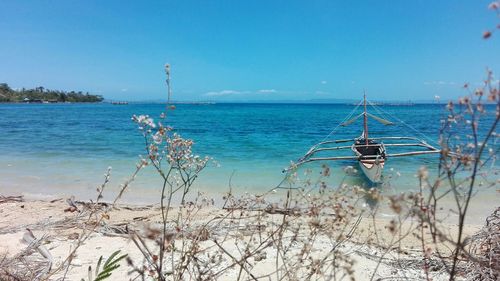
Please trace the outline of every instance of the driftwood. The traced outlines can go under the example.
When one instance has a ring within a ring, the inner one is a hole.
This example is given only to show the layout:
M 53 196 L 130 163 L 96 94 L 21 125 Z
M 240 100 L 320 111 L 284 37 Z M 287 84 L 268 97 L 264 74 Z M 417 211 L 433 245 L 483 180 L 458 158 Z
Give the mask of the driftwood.
M 0 195 L 0 205 L 1 203 L 18 202 L 22 202 L 24 201 L 23 196 L 6 196 Z
M 68 203 L 69 207 L 64 210 L 64 212 L 72 212 L 79 211 L 78 207 L 76 205 L 74 200 L 74 196 L 71 196 L 73 197 L 67 199 L 66 202 Z
M 42 246 L 42 242 L 45 238 L 43 237 L 39 239 L 36 238 L 33 233 L 30 229 L 26 229 L 26 231 L 24 235 L 23 236 L 23 241 L 29 245 L 29 247 L 35 248 L 48 262 L 48 270 L 49 272 L 51 268 L 53 263 L 53 258 L 51 254 L 48 250 L 43 244 Z
M 307 214 L 307 212 L 310 210 L 306 209 L 301 209 L 296 207 L 292 208 L 282 208 L 270 207 L 270 206 L 263 208 L 249 208 L 238 206 L 234 207 L 223 207 L 223 210 L 232 211 L 241 211 L 260 212 L 264 212 L 270 214 L 277 214 L 284 215 L 299 216 Z M 328 216 L 336 216 L 336 214 L 334 213 L 327 213 L 325 212 L 321 215 Z
M 21 231 L 28 228 L 32 230 L 62 229 L 77 228 L 81 228 L 82 226 L 81 218 L 83 218 L 81 213 L 76 216 L 68 217 L 58 220 L 46 219 L 30 224 L 20 225 L 12 227 L 5 227 L 0 230 L 0 234 L 12 233 Z
M 45 275 L 50 271 L 53 264 L 53 257 L 43 244 L 46 237 L 36 238 L 33 234 L 30 229 L 27 228 L 22 240 L 29 245 L 17 254 L 10 258 L 6 256 L 0 260 L 0 280 L 43 280 Z M 41 255 L 34 255 L 35 251 Z
M 128 238 L 130 234 L 130 230 L 128 226 L 128 223 L 119 223 L 121 224 L 108 225 L 104 225 L 96 231 L 106 236 L 117 237 L 121 237 Z

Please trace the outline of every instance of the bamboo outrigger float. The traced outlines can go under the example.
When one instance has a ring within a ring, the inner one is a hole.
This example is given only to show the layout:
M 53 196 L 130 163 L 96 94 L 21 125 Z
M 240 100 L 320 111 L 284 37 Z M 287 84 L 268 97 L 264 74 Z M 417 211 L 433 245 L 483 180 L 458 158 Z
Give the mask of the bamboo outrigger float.
M 340 126 L 347 126 L 353 123 L 361 117 L 363 117 L 363 130 L 361 136 L 353 139 L 329 140 L 323 141 L 315 145 L 301 158 L 292 166 L 296 167 L 309 162 L 322 161 L 348 160 L 350 159 L 357 160 L 362 171 L 371 182 L 376 183 L 380 183 L 384 166 L 387 159 L 393 157 L 401 157 L 440 153 L 441 150 L 429 144 L 423 140 L 415 137 L 370 137 L 368 127 L 368 116 L 384 125 L 393 125 L 393 122 L 387 120 L 374 115 L 367 112 L 367 104 L 366 95 L 364 95 L 363 104 L 364 111 L 356 116 L 348 120 L 341 123 Z M 340 150 L 346 150 L 349 149 L 353 152 L 354 156 L 346 156 L 320 157 L 316 155 L 320 152 L 324 152 Z M 406 147 L 419 148 L 419 150 L 396 153 L 387 153 L 385 149 L 391 147 Z M 352 145 L 338 146 L 331 146 L 332 144 L 347 143 L 352 141 Z M 396 143 L 393 141 L 401 141 Z M 286 171 L 292 168 L 288 168 Z

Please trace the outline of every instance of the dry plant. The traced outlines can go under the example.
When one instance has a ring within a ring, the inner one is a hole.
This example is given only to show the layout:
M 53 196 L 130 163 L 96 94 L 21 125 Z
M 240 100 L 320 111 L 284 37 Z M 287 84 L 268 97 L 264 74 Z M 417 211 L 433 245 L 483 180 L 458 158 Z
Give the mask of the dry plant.
M 418 214 L 423 226 L 428 226 L 434 242 L 439 241 L 447 241 L 453 245 L 450 263 L 445 263 L 451 281 L 459 273 L 463 276 L 463 272 L 458 272 L 461 261 L 476 260 L 466 247 L 469 241 L 463 234 L 472 198 L 479 192 L 493 188 L 498 184 L 498 168 L 495 163 L 499 151 L 498 138 L 496 131 L 500 115 L 499 85 L 493 78 L 493 73 L 489 71 L 482 87 L 472 91 L 467 83 L 464 87 L 470 94 L 458 100 L 458 105 L 450 102 L 447 107 L 449 114 L 443 125 L 441 136 L 441 143 L 442 151 L 437 177 L 433 182 L 428 178 L 424 170 L 421 174 L 422 186 L 429 189 L 420 205 L 421 209 Z M 443 215 L 440 209 L 440 204 L 446 196 L 452 196 L 454 203 L 453 210 L 458 217 L 457 226 L 458 231 L 455 237 L 446 234 L 439 227 Z M 484 104 L 484 99 L 495 104 L 489 106 Z M 437 252 L 440 257 L 444 258 L 443 253 Z
M 422 167 L 418 170 L 419 188 L 416 192 L 407 192 L 403 194 L 379 197 L 381 202 L 385 200 L 396 217 L 390 223 L 388 229 L 392 235 L 389 244 L 381 243 L 377 239 L 376 246 L 384 248 L 392 247 L 399 252 L 405 252 L 404 244 L 400 244 L 400 238 L 410 235 L 420 240 L 420 251 L 413 256 L 412 266 L 422 271 L 426 280 L 433 280 L 437 273 L 441 279 L 454 280 L 464 278 L 472 280 L 496 280 L 500 277 L 498 264 L 500 248 L 498 237 L 498 206 L 491 206 L 493 214 L 487 219 L 486 225 L 481 232 L 471 237 L 465 236 L 465 226 L 472 221 L 470 212 L 471 204 L 478 192 L 482 195 L 495 192 L 499 182 L 498 178 L 499 170 L 496 162 L 499 152 L 497 128 L 500 116 L 499 81 L 495 80 L 492 72 L 488 70 L 482 87 L 471 90 L 468 84 L 463 85 L 468 95 L 459 99 L 457 103 L 449 102 L 447 106 L 447 116 L 442 122 L 442 128 L 440 134 L 440 145 L 442 150 L 436 176 L 426 167 Z M 402 270 L 409 267 L 407 263 L 397 256 L 397 261 L 393 262 L 393 266 Z
M 467 263 L 466 268 L 466 277 L 470 280 L 485 280 L 487 281 L 500 279 L 500 207 L 487 218 L 485 227 L 478 233 L 471 238 L 470 253 L 473 255 L 474 259 L 470 259 Z
M 22 240 L 29 245 L 19 253 L 12 257 L 4 256 L 0 261 L 0 280 L 51 280 L 57 275 L 63 275 L 57 279 L 65 280 L 69 269 L 73 266 L 72 262 L 77 255 L 77 251 L 92 234 L 99 231 L 107 226 L 106 220 L 109 219 L 109 212 L 112 211 L 118 201 L 142 168 L 145 166 L 145 162 L 140 162 L 131 177 L 121 186 L 118 194 L 112 203 L 107 203 L 101 202 L 103 192 L 109 182 L 111 173 L 111 166 L 105 174 L 103 184 L 97 188 L 97 197 L 95 201 L 85 202 L 75 202 L 74 197 L 67 199 L 68 207 L 63 211 L 73 213 L 73 216 L 66 217 L 58 220 L 45 220 L 32 224 L 18 227 L 3 229 L 2 233 L 16 232 L 25 229 L 25 233 Z M 52 229 L 52 230 L 73 228 L 80 229 L 80 233 L 76 233 L 75 241 L 71 246 L 70 251 L 63 261 L 55 264 L 50 252 L 43 244 L 49 238 L 46 234 L 40 238 L 35 237 L 32 230 Z
M 236 280 L 255 280 L 263 278 L 271 280 L 334 280 L 353 279 L 353 259 L 349 256 L 356 251 L 356 247 L 348 243 L 360 223 L 362 215 L 366 210 L 365 197 L 377 194 L 375 190 L 365 190 L 359 187 L 350 187 L 342 183 L 336 187 L 327 186 L 326 178 L 330 176 L 329 167 L 325 165 L 317 179 L 313 180 L 309 170 L 305 172 L 306 180 L 301 180 L 296 172 L 292 171 L 279 188 L 284 192 L 284 198 L 274 200 L 272 194 L 279 191 L 274 190 L 267 194 L 257 196 L 249 195 L 239 198 L 229 196 L 224 208 L 231 214 L 229 223 L 234 232 L 228 232 L 223 242 L 213 241 L 225 254 L 233 260 L 238 271 Z M 237 247 L 237 253 L 231 253 L 226 248 L 231 249 Z M 251 270 L 260 266 L 260 270 Z
M 141 264 L 129 258 L 128 262 L 136 278 L 162 280 L 213 280 L 223 278 L 238 280 L 269 278 L 279 280 L 341 279 L 352 277 L 354 261 L 344 252 L 356 249 L 346 246 L 356 229 L 364 211 L 364 199 L 367 195 L 373 197 L 377 194 L 376 189 L 367 191 L 357 187 L 349 187 L 343 184 L 335 188 L 328 187 L 325 178 L 330 176 L 330 170 L 326 165 L 318 179 L 301 181 L 294 172 L 289 174 L 283 187 L 285 197 L 281 200 L 272 195 L 274 191 L 260 195 L 246 194 L 240 197 L 229 192 L 224 198 L 223 212 L 214 210 L 212 200 L 198 196 L 192 201 L 186 200 L 190 187 L 202 169 L 206 166 L 208 159 L 194 156 L 191 151 L 192 141 L 184 140 L 160 123 L 156 125 L 148 116 L 134 118 L 145 136 L 149 162 L 163 179 L 161 203 L 162 221 L 158 224 L 150 224 L 146 229 L 131 232 L 131 237 L 145 258 Z M 173 207 L 175 194 L 179 193 L 178 206 Z M 209 213 L 207 217 L 199 221 L 199 215 Z
M 418 192 L 392 196 L 389 203 L 397 218 L 389 229 L 394 230 L 394 235 L 400 235 L 401 216 L 408 216 L 416 223 L 408 228 L 415 228 L 410 232 L 421 241 L 421 260 L 418 264 L 425 274 L 426 280 L 432 280 L 431 271 L 444 271 L 450 280 L 461 278 L 485 280 L 498 280 L 499 276 L 498 264 L 500 248 L 498 237 L 498 211 L 497 206 L 492 206 L 493 212 L 482 231 L 472 237 L 466 237 L 464 230 L 467 222 L 471 220 L 469 213 L 473 199 L 478 193 L 492 192 L 498 185 L 499 170 L 496 162 L 499 152 L 497 128 L 500 117 L 500 83 L 488 69 L 486 77 L 481 87 L 472 90 L 469 84 L 463 85 L 468 94 L 455 102 L 449 102 L 447 106 L 447 116 L 442 122 L 442 128 L 440 132 L 440 145 L 442 150 L 436 176 L 432 178 L 427 167 L 421 167 L 417 174 L 420 182 Z M 450 232 L 445 223 L 446 220 L 454 220 L 456 216 L 457 228 Z M 500 2 L 493 2 L 489 7 L 499 16 Z M 487 31 L 483 37 L 487 40 L 492 34 Z M 451 198 L 452 208 L 447 202 Z
M 151 225 L 145 230 L 147 233 L 146 237 L 153 241 L 158 248 L 157 252 L 151 250 L 144 238 L 136 231 L 131 232 L 131 238 L 143 255 L 147 264 L 146 269 L 142 266 L 138 266 L 129 258 L 128 263 L 142 276 L 147 275 L 164 281 L 168 276 L 183 275 L 177 271 L 185 271 L 182 265 L 176 265 L 174 261 L 179 254 L 184 259 L 187 252 L 196 251 L 195 246 L 187 243 L 176 244 L 176 239 L 186 236 L 193 216 L 197 214 L 201 208 L 207 204 L 206 200 L 185 202 L 192 185 L 200 173 L 206 166 L 209 158 L 202 158 L 192 153 L 193 140 L 184 139 L 168 126 L 164 126 L 162 122 L 154 123 L 153 119 L 146 115 L 135 116 L 131 119 L 137 123 L 144 137 L 147 157 L 141 161 L 148 165 L 152 165 L 157 173 L 163 180 L 160 199 L 161 219 L 160 225 Z M 175 200 L 180 203 L 175 213 L 172 213 L 172 206 Z M 165 114 L 161 114 L 161 120 L 165 119 Z M 168 259 L 168 263 L 164 262 Z

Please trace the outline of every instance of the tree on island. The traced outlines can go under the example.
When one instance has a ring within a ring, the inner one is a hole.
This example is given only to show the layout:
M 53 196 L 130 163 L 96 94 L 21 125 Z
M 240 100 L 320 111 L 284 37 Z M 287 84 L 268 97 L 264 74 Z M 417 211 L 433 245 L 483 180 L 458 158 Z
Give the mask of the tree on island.
M 52 102 L 102 102 L 104 98 L 100 95 L 92 95 L 87 92 L 85 94 L 81 91 L 76 92 L 74 91 L 67 92 L 58 90 L 53 90 L 47 89 L 41 86 L 37 87 L 33 89 L 27 89 L 23 88 L 19 90 L 12 89 L 7 83 L 0 83 L 0 102 L 41 102 L 45 101 Z

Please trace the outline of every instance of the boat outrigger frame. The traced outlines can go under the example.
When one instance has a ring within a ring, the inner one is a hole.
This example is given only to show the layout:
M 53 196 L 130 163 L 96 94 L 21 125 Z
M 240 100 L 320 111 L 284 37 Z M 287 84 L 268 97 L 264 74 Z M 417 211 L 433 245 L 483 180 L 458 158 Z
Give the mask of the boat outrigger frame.
M 411 156 L 440 153 L 441 150 L 431 145 L 424 140 L 416 137 L 399 136 L 383 137 L 368 137 L 368 117 L 369 117 L 385 125 L 391 125 L 394 123 L 369 113 L 366 110 L 367 101 L 365 95 L 363 100 L 364 110 L 361 114 L 339 124 L 341 126 L 346 126 L 351 124 L 361 117 L 363 117 L 363 131 L 360 137 L 351 139 L 325 140 L 311 147 L 306 154 L 290 167 L 283 171 L 286 172 L 301 165 L 311 162 L 318 161 L 353 160 L 357 160 L 363 172 L 369 180 L 376 183 L 381 181 L 381 175 L 385 162 L 386 158 Z M 355 154 L 351 156 L 328 156 L 322 157 L 315 154 L 330 151 L 346 150 L 351 149 Z M 415 148 L 415 150 L 397 153 L 386 153 L 386 149 L 392 147 L 404 147 Z M 350 145 L 331 146 L 335 144 L 348 143 L 353 143 Z M 354 112 L 361 103 L 352 111 Z
M 349 156 L 325 157 L 311 157 L 316 153 L 320 151 L 335 150 L 348 149 L 352 149 L 352 145 L 344 146 L 327 147 L 323 147 L 323 145 L 327 144 L 349 142 L 357 141 L 357 137 L 353 139 L 345 139 L 321 142 L 315 145 L 301 158 L 293 165 L 298 166 L 309 162 L 318 161 L 338 160 L 357 159 L 355 160 L 366 158 L 368 159 L 371 156 L 355 156 L 357 155 Z M 427 154 L 440 153 L 441 151 L 423 140 L 413 137 L 380 137 L 376 138 L 370 138 L 370 140 L 413 140 L 417 143 L 384 143 L 384 147 L 396 146 L 401 147 L 419 147 L 426 148 L 429 150 L 420 151 L 416 151 L 400 153 L 386 154 L 385 157 L 398 157 Z M 364 145 L 367 146 L 376 146 L 374 145 Z

